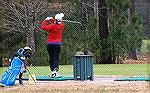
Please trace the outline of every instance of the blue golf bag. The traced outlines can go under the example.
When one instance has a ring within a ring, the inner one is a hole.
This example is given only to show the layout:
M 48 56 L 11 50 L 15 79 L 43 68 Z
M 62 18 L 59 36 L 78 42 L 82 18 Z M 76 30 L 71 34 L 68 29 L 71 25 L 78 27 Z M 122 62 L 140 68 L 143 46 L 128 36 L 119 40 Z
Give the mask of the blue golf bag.
M 8 70 L 3 73 L 2 77 L 0 82 L 1 82 L 3 86 L 13 86 L 15 83 L 17 77 L 20 72 L 21 68 L 23 64 L 23 61 L 18 57 L 14 57 L 12 61 L 11 60 L 11 64 L 8 68 Z

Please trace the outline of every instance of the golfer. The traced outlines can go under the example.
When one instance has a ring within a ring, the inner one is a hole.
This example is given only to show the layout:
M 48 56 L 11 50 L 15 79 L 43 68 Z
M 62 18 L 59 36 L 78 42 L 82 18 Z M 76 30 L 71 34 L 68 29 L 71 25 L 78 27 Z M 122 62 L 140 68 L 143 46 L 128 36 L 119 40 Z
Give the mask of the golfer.
M 63 23 L 62 19 L 64 16 L 64 14 L 62 13 L 58 14 L 56 14 L 55 17 L 55 19 L 51 18 L 53 17 L 47 17 L 42 23 L 42 29 L 48 32 L 47 41 L 47 49 L 49 56 L 49 60 L 51 72 L 50 76 L 53 78 L 57 77 L 61 77 L 62 76 L 58 74 L 59 66 L 59 57 L 61 48 L 62 40 L 62 33 L 64 29 L 64 21 Z M 46 25 L 48 22 L 49 20 L 51 23 L 47 25 Z

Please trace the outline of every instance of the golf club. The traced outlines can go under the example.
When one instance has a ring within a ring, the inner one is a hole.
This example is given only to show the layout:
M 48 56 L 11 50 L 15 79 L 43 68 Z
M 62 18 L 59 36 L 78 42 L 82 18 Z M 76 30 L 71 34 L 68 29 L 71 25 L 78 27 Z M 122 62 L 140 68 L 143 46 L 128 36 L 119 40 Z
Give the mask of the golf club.
M 30 71 L 27 67 L 24 61 L 24 65 L 25 65 L 28 72 L 32 78 L 34 82 L 35 84 L 36 82 L 36 81 L 33 77 Z
M 75 21 L 63 20 L 61 21 L 68 22 L 78 24 L 83 25 L 79 22 Z
M 26 68 L 29 73 L 31 76 L 34 82 L 35 84 L 36 82 L 36 81 L 33 77 L 30 71 L 28 71 L 30 70 Z

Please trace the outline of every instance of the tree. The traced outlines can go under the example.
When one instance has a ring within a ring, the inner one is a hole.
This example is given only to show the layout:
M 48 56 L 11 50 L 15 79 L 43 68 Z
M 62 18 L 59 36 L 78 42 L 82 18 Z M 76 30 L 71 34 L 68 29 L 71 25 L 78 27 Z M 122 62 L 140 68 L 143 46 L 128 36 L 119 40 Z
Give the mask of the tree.
M 117 61 L 120 63 L 119 61 L 120 59 L 121 58 L 129 53 L 129 52 L 139 49 L 141 44 L 141 19 L 138 13 L 133 12 L 132 16 L 130 10 L 129 12 L 130 2 L 132 1 L 128 0 L 118 0 L 120 1 L 114 0 L 109 0 L 108 5 L 109 3 L 109 14 L 110 12 L 109 22 L 111 34 L 110 34 L 113 46 L 115 46 L 112 49 L 113 52 L 112 52 Z M 134 9 L 132 8 L 130 8 L 130 9 Z M 130 27 L 129 25 L 130 23 Z
M 108 9 L 106 0 L 98 0 L 98 4 L 99 18 L 99 32 L 100 38 L 102 42 L 101 46 L 100 44 L 102 50 L 104 50 L 100 53 L 102 53 L 101 56 L 99 64 L 100 63 L 107 64 L 108 63 L 109 64 L 114 63 L 112 59 L 111 51 L 109 49 L 110 45 L 111 46 L 108 40 L 109 35 L 108 22 Z
M 131 0 L 131 2 L 130 6 L 128 10 L 128 26 L 130 26 L 132 22 L 131 23 L 131 18 L 134 12 L 134 4 L 135 0 Z M 136 51 L 135 47 L 133 50 L 129 52 L 128 57 L 129 59 L 133 59 L 137 60 Z
M 119 1 L 115 0 L 115 1 L 111 0 L 107 1 L 99 1 L 99 6 L 98 8 L 99 10 L 93 6 L 86 3 L 81 2 L 82 8 L 84 10 L 81 14 L 85 13 L 80 17 L 85 17 L 81 19 L 83 22 L 86 33 L 85 39 L 86 37 L 85 44 L 88 40 L 88 49 L 93 52 L 96 57 L 96 62 L 99 63 L 120 63 L 120 61 L 131 49 L 136 47 L 138 46 L 133 43 L 139 44 L 140 40 L 139 41 L 140 36 L 139 31 L 140 24 L 138 22 L 139 19 L 140 21 L 140 18 L 136 18 L 139 16 L 132 16 L 131 20 L 135 18 L 136 19 L 134 23 L 129 28 L 127 25 L 127 18 L 128 20 L 127 13 L 128 15 L 127 10 L 128 9 L 130 0 L 123 0 Z M 87 8 L 88 7 L 93 8 L 94 12 L 93 15 L 97 13 L 94 13 L 97 11 L 100 17 L 95 19 L 100 21 L 97 24 L 96 21 L 91 18 L 93 17 L 87 17 L 93 13 L 88 11 L 91 9 Z M 96 32 L 94 32 L 98 30 L 100 39 L 99 41 L 97 37 L 98 36 Z M 129 38 L 129 33 L 131 32 L 135 34 L 133 35 Z M 99 23 L 99 31 L 97 28 L 92 25 L 95 25 L 96 27 Z M 138 28 L 136 27 L 138 24 L 139 26 Z
M 37 55 L 36 54 L 36 41 L 37 43 L 36 39 L 38 38 L 37 35 L 37 31 L 41 30 L 41 21 L 43 21 L 45 17 L 45 15 L 47 16 L 49 9 L 47 8 L 48 6 L 48 4 L 40 3 L 32 3 L 28 2 L 20 3 L 9 3 L 6 2 L 2 3 L 2 11 L 4 16 L 3 21 L 3 28 L 5 32 L 7 35 L 5 39 L 3 41 L 6 45 L 8 42 L 8 49 L 12 49 L 15 48 L 16 45 L 22 43 L 20 42 L 24 43 L 24 46 L 21 47 L 27 46 L 31 47 L 31 48 L 33 52 L 33 56 Z M 12 53 L 8 54 L 11 55 Z M 7 41 L 9 40 L 10 42 Z

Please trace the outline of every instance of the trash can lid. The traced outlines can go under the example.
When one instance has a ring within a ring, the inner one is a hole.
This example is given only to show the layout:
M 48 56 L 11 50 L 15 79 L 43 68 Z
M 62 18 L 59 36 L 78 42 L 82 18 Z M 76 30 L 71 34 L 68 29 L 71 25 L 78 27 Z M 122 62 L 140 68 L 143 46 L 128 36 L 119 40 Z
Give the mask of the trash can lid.
M 93 57 L 93 55 L 88 55 L 90 54 L 86 55 L 79 55 L 75 54 L 75 55 L 72 56 L 75 57 Z

